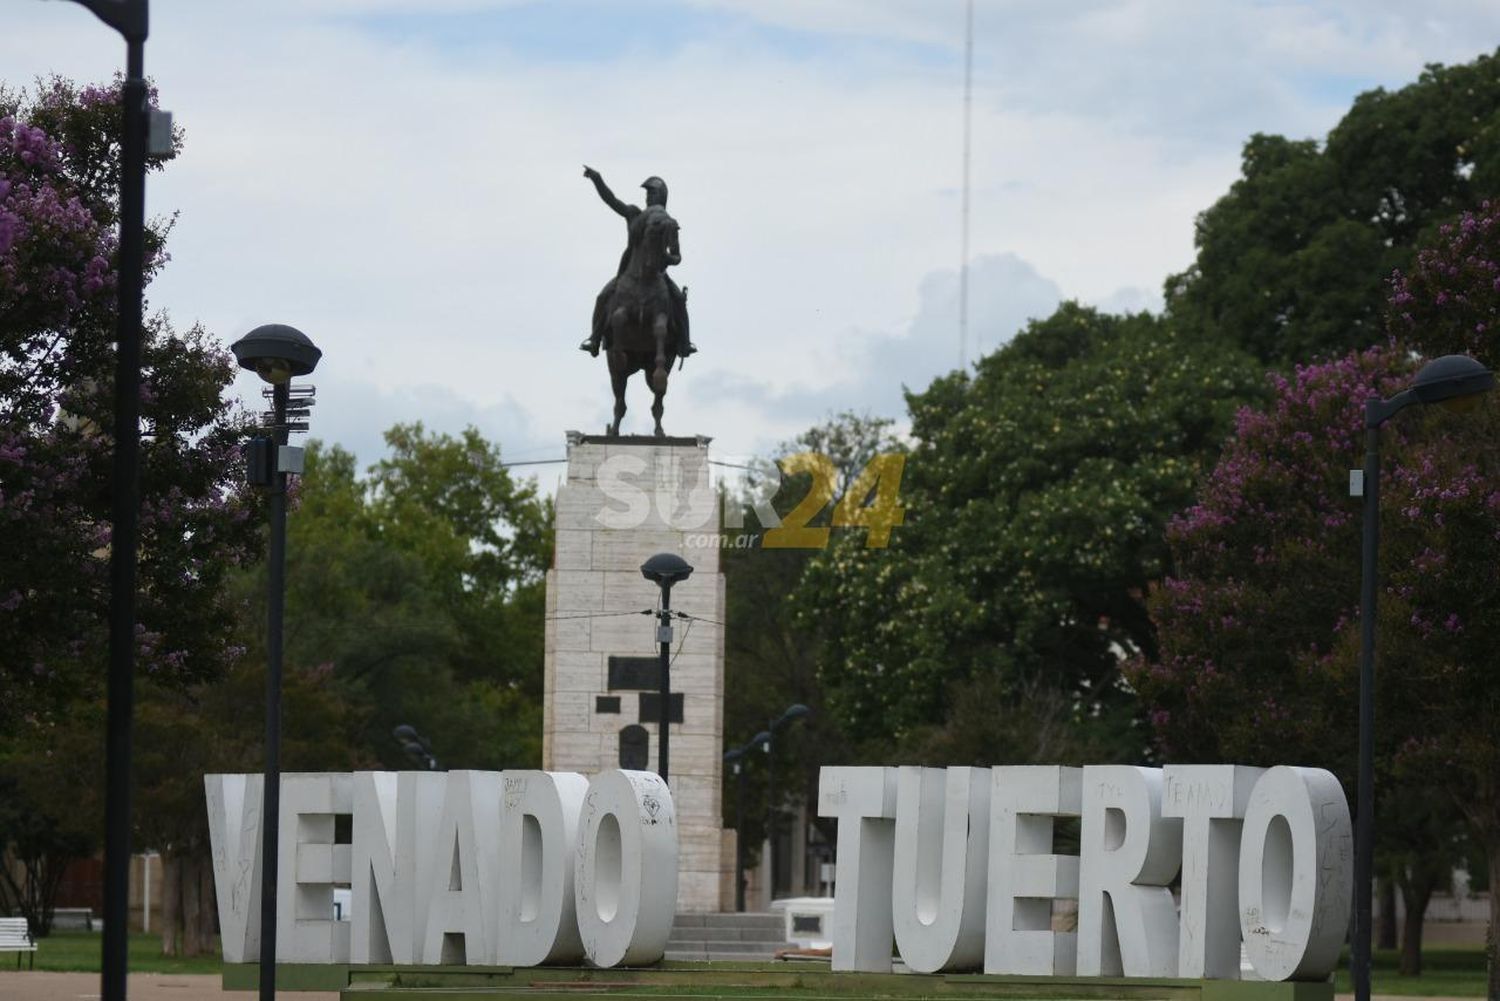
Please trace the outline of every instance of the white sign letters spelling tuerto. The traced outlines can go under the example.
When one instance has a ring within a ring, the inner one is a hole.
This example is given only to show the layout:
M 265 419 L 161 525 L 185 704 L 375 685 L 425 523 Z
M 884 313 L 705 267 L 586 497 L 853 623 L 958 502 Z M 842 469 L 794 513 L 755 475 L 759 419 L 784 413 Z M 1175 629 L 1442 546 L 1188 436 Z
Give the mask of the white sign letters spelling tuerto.
M 986 974 L 1237 979 L 1241 945 L 1258 979 L 1324 979 L 1337 962 L 1351 903 L 1351 827 L 1347 802 L 1334 776 L 1316 768 L 1169 765 L 1160 769 L 1128 766 L 951 768 L 826 767 L 820 772 L 819 813 L 839 820 L 832 965 L 835 970 L 890 971 L 893 949 L 917 973 L 982 969 Z M 663 957 L 676 905 L 678 842 L 671 793 L 653 772 L 608 771 L 589 779 L 575 773 L 454 771 L 291 774 L 282 777 L 277 954 L 281 961 L 303 963 L 529 965 L 586 961 L 600 967 L 652 964 Z M 253 962 L 259 954 L 261 776 L 211 775 L 205 778 L 225 962 Z M 1056 818 L 1078 818 L 1078 854 L 1055 846 Z M 333 921 L 333 888 L 351 886 L 351 920 Z M 1056 926 L 1053 903 L 1077 900 L 1076 929 Z M 337 817 L 352 814 L 352 843 L 337 843 Z M 1180 904 L 1169 888 L 1180 875 Z
M 1352 895 L 1350 814 L 1341 786 L 1331 774 L 1318 768 L 1169 765 L 1160 769 L 1125 766 L 953 768 L 824 767 L 820 777 L 819 814 L 839 820 L 832 964 L 835 970 L 890 971 L 893 945 L 908 967 L 924 973 L 981 968 L 987 974 L 1237 979 L 1241 941 L 1258 979 L 1323 979 L 1334 969 L 1345 933 Z M 1080 849 L 1077 857 L 1054 850 L 1054 821 L 1060 817 L 1080 817 Z M 1054 928 L 1053 901 L 1077 899 L 1077 931 Z M 1168 887 L 1181 871 L 1180 914 Z

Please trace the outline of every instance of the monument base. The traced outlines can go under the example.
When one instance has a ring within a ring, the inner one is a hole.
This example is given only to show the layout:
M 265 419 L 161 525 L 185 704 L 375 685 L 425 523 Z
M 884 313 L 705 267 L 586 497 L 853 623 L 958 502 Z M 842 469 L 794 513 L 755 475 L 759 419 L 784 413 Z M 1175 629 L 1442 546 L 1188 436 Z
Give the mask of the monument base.
M 546 577 L 543 769 L 591 774 L 612 768 L 658 771 L 661 723 L 659 649 L 652 609 L 660 599 L 657 586 L 642 577 L 640 566 L 661 551 L 683 556 L 695 569 L 690 577 L 672 588 L 673 629 L 670 702 L 665 714 L 670 728 L 670 780 L 679 838 L 679 887 L 677 911 L 714 912 L 732 906 L 733 853 L 725 856 L 720 804 L 724 675 L 725 583 L 717 547 L 703 544 L 719 532 L 718 502 L 709 473 L 708 437 L 594 436 L 568 433 L 567 474 L 555 497 L 555 557 Z

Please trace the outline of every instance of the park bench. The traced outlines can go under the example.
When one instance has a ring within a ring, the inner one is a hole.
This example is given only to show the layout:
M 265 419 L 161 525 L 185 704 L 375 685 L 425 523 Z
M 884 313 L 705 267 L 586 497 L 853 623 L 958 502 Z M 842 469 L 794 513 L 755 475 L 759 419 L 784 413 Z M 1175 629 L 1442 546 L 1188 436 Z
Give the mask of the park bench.
M 53 909 L 53 929 L 59 929 L 95 931 L 94 922 L 91 909 L 87 907 L 67 908 L 59 908 Z
M 37 947 L 29 933 L 27 920 L 23 917 L 11 918 L 0 917 L 0 952 L 13 951 L 17 952 L 17 969 L 20 969 L 21 953 L 29 953 L 29 967 L 34 969 L 34 960 Z

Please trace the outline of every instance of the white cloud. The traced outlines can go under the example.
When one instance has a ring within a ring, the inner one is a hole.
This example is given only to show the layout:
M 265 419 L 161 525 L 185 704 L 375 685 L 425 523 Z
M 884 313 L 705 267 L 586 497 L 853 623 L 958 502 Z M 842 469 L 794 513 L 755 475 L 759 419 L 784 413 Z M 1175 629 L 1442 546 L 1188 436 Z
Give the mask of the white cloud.
M 829 410 L 869 407 L 898 416 L 900 388 L 955 366 L 962 4 L 912 0 L 713 0 L 639 7 L 646 31 L 692 13 L 703 33 L 656 46 L 633 41 L 598 57 L 529 50 L 505 30 L 513 13 L 541 16 L 560 8 L 478 0 L 279 0 L 263 5 L 156 0 L 146 64 L 187 135 L 186 154 L 149 187 L 152 211 L 181 210 L 171 264 L 150 295 L 184 324 L 199 318 L 227 341 L 261 322 L 292 322 L 324 347 L 318 429 L 353 446 L 364 462 L 385 425 L 418 415 L 445 431 L 473 421 L 513 449 L 562 449 L 563 430 L 601 428 L 610 410 L 604 365 L 578 352 L 595 292 L 613 270 L 625 233 L 580 175 L 583 162 L 598 167 L 625 198 L 648 173 L 667 178 L 682 238 L 698 355 L 675 380 L 666 405 L 669 432 L 714 434 L 725 452 L 746 453 L 793 436 Z M 1500 15 L 1477 3 L 1204 3 L 1156 0 L 1062 3 L 977 3 L 973 221 L 973 351 L 990 348 L 1060 297 L 1127 307 L 1158 305 L 1161 280 L 1192 260 L 1192 218 L 1225 190 L 1238 171 L 1240 142 L 1255 128 L 1304 136 L 1327 130 L 1363 86 L 1404 84 L 1428 61 L 1469 60 L 1500 35 Z M 0 60 L 11 83 L 54 70 L 79 79 L 105 78 L 119 65 L 123 47 L 85 12 L 64 4 L 20 4 L 8 13 Z M 491 26 L 462 48 L 380 27 L 389 16 Z M 602 6 L 565 3 L 584 47 Z M 627 425 L 648 427 L 646 395 L 635 388 Z

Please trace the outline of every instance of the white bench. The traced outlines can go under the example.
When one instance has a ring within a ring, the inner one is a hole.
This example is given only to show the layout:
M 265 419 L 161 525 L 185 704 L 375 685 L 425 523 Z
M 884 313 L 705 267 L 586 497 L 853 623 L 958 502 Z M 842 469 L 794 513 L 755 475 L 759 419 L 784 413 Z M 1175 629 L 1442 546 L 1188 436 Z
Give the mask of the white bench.
M 21 953 L 29 953 L 30 967 L 34 969 L 34 960 L 37 947 L 29 933 L 27 921 L 24 917 L 12 918 L 0 917 L 0 952 L 13 951 L 17 952 L 17 969 L 20 969 Z

